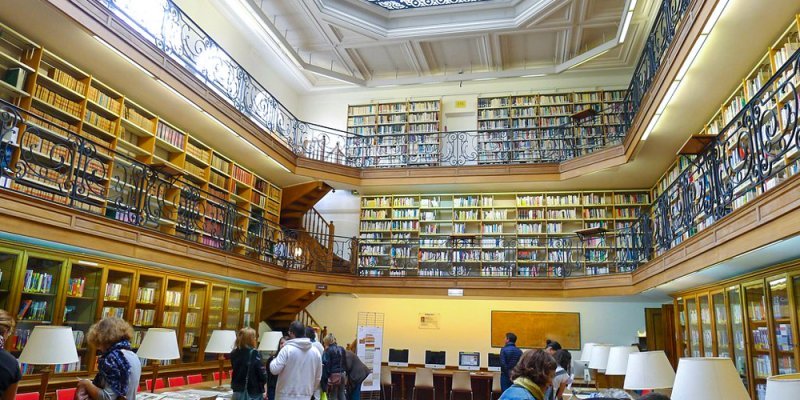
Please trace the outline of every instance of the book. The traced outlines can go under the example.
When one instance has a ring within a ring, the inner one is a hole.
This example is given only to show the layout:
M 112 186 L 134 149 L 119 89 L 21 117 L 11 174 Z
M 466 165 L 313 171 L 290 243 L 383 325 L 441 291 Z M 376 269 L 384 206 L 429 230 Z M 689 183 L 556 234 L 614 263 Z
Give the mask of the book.
M 22 90 L 24 85 L 27 72 L 21 68 L 9 68 L 4 75 L 3 80 L 10 85 L 19 90 Z
M 26 314 L 30 308 L 33 302 L 32 300 L 28 299 L 21 302 L 20 309 L 18 313 L 17 318 L 19 320 L 23 319 Z

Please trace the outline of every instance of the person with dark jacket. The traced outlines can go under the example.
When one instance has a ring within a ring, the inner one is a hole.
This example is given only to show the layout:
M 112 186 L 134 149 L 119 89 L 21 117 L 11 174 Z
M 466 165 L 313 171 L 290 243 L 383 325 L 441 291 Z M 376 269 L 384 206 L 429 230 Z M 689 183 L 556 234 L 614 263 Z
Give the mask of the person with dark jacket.
M 256 331 L 248 327 L 238 331 L 234 349 L 230 354 L 230 359 L 232 368 L 231 387 L 233 394 L 233 400 L 262 399 L 267 378 L 266 371 L 260 353 L 255 350 L 256 344 Z
M 275 400 L 275 393 L 277 384 L 278 376 L 277 374 L 273 374 L 269 369 L 270 363 L 275 359 L 278 353 L 284 345 L 287 340 L 289 340 L 288 336 L 283 336 L 279 341 L 278 350 L 269 357 L 266 364 L 267 366 L 266 370 L 267 374 L 267 400 Z
M 352 351 L 346 350 L 345 353 L 345 369 L 347 376 L 347 386 L 348 400 L 360 400 L 361 388 L 363 382 L 370 373 L 369 367 L 361 361 L 359 357 Z
M 517 336 L 513 333 L 506 333 L 505 345 L 500 352 L 501 376 L 501 387 L 504 392 L 507 389 L 513 384 L 510 376 L 512 370 L 516 365 L 522 355 L 522 352 L 516 345 Z
M 335 336 L 330 332 L 323 340 L 323 345 L 325 350 L 322 356 L 323 370 L 321 384 L 326 392 L 329 400 L 347 400 L 345 390 L 345 381 L 346 377 L 345 366 L 345 349 L 337 345 Z

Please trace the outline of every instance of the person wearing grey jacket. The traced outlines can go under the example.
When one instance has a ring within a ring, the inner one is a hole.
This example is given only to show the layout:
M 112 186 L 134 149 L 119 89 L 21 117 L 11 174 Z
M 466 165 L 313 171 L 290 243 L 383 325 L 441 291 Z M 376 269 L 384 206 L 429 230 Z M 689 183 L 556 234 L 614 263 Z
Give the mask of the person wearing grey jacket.
M 363 363 L 357 355 L 351 351 L 345 351 L 345 367 L 347 378 L 348 378 L 347 385 L 348 400 L 360 400 L 361 388 L 363 381 L 369 376 L 370 371 L 367 365 Z

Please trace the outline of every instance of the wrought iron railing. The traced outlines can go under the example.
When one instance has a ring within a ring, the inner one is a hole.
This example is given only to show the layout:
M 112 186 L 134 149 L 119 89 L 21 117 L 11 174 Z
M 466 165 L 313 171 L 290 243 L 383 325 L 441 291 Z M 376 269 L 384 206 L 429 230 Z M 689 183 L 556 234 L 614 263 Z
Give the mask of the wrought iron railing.
M 590 128 L 597 123 L 595 119 L 574 120 L 562 126 L 502 130 L 491 133 L 471 131 L 437 132 L 421 134 L 361 135 L 302 121 L 286 108 L 191 19 L 170 0 L 97 0 L 172 59 L 179 63 L 235 108 L 264 130 L 264 134 L 273 133 L 299 156 L 321 161 L 361 168 L 455 166 L 489 164 L 558 163 L 620 144 L 627 134 L 642 98 L 649 88 L 691 0 L 664 0 L 634 73 L 624 102 L 600 112 L 618 114 L 620 121 L 609 134 L 598 135 Z M 506 139 L 485 145 L 487 135 Z M 390 151 L 378 143 L 396 142 L 398 146 Z M 521 134 L 524 140 L 511 141 Z M 435 142 L 437 148 L 432 151 L 430 144 Z

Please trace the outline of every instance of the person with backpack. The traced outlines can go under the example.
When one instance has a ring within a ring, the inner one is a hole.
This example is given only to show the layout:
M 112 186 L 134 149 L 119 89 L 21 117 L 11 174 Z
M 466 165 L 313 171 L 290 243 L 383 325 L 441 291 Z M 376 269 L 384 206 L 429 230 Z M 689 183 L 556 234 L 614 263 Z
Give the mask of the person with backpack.
M 347 400 L 346 396 L 345 387 L 346 374 L 345 367 L 345 351 L 343 347 L 338 346 L 335 336 L 330 332 L 323 340 L 323 345 L 325 350 L 322 356 L 323 372 L 321 382 L 322 388 L 326 391 L 328 400 Z
M 568 350 L 560 349 L 553 354 L 557 365 L 554 378 L 553 377 L 552 385 L 547 389 L 545 399 L 548 400 L 561 400 L 564 392 L 571 383 L 572 379 L 572 360 L 571 355 Z

